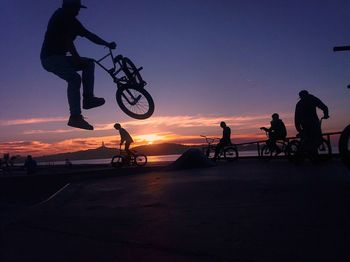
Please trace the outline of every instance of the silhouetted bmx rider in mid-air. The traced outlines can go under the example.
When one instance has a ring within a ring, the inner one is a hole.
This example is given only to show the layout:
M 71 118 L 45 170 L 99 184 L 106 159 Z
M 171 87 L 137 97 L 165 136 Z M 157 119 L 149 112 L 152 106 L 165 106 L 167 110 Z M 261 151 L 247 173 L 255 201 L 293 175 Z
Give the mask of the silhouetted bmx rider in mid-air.
M 103 105 L 106 100 L 94 96 L 94 63 L 92 59 L 84 57 L 80 57 L 75 47 L 74 42 L 77 36 L 85 37 L 95 44 L 102 45 L 112 49 L 116 48 L 115 42 L 107 42 L 96 35 L 90 32 L 78 21 L 76 17 L 79 13 L 80 9 L 86 7 L 82 5 L 80 0 L 63 0 L 62 8 L 57 9 L 50 19 L 47 28 L 40 56 L 43 67 L 48 71 L 53 73 L 68 82 L 68 88 L 67 92 L 70 111 L 70 117 L 68 123 L 69 126 L 89 130 L 93 130 L 93 126 L 86 122 L 81 114 L 80 84 L 83 83 L 83 109 L 89 109 Z M 82 71 L 81 77 L 76 71 Z M 70 56 L 66 55 L 70 52 Z
M 311 157 L 315 159 L 318 154 L 318 148 L 322 143 L 322 136 L 321 123 L 318 117 L 317 112 L 317 108 L 321 109 L 324 115 L 322 119 L 328 119 L 329 117 L 328 107 L 318 98 L 310 94 L 305 89 L 299 92 L 300 101 L 297 103 L 295 111 L 295 126 L 302 140 L 302 151 L 307 152 Z

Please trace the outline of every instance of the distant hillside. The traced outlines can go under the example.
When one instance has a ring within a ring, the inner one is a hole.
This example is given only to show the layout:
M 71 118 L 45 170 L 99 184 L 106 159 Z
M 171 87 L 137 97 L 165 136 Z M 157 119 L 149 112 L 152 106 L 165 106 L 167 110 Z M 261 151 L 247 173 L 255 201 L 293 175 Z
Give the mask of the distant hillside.
M 116 154 L 118 150 L 114 148 L 110 148 L 103 146 L 98 148 L 81 151 L 65 153 L 51 155 L 38 157 L 35 159 L 38 161 L 50 162 L 51 161 L 64 161 L 65 159 L 74 160 L 83 160 L 96 159 L 111 158 Z M 135 147 L 133 149 L 141 153 L 145 154 L 149 156 L 156 155 L 162 155 L 181 154 L 192 146 L 187 146 L 179 144 L 165 143 L 163 144 L 147 145 Z

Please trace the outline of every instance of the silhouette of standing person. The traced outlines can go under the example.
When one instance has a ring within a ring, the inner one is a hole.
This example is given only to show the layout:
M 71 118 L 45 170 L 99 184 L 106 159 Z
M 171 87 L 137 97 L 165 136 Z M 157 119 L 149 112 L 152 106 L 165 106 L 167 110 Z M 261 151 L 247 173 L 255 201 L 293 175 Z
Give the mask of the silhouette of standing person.
M 279 140 L 285 140 L 285 139 L 287 135 L 287 131 L 285 125 L 281 119 L 279 118 L 279 114 L 276 113 L 272 114 L 272 121 L 269 123 L 271 124 L 270 128 L 263 127 L 259 128 L 269 133 L 269 139 L 267 142 L 268 146 L 273 149 L 276 150 L 277 154 L 281 153 L 281 149 L 276 145 L 276 141 Z
M 295 126 L 301 137 L 304 140 L 303 145 L 303 150 L 311 154 L 311 156 L 317 156 L 318 148 L 322 143 L 322 135 L 321 124 L 319 118 L 317 114 L 317 108 L 321 109 L 324 115 L 323 118 L 325 119 L 329 118 L 328 107 L 318 98 L 310 94 L 305 89 L 299 92 L 300 102 L 299 100 L 297 104 L 295 110 Z
M 125 150 L 129 156 L 133 154 L 129 149 L 131 144 L 132 143 L 134 142 L 130 134 L 123 128 L 121 126 L 119 123 L 116 123 L 114 126 L 115 129 L 119 131 L 120 137 L 120 147 L 125 143 Z
M 106 100 L 94 96 L 94 63 L 92 59 L 80 56 L 75 47 L 74 42 L 77 36 L 85 37 L 93 43 L 115 49 L 116 45 L 114 42 L 107 42 L 89 31 L 80 23 L 76 17 L 79 13 L 80 9 L 86 7 L 82 5 L 80 0 L 63 0 L 62 8 L 57 9 L 51 17 L 48 23 L 47 29 L 42 47 L 40 56 L 42 65 L 44 69 L 67 81 L 68 85 L 67 93 L 70 112 L 70 117 L 68 122 L 68 126 L 89 130 L 93 130 L 93 127 L 85 120 L 81 114 L 81 109 L 80 86 L 82 82 L 83 88 L 83 109 L 89 109 L 103 105 Z M 76 71 L 82 71 L 81 77 Z M 70 52 L 70 56 L 66 55 Z
M 221 150 L 226 146 L 231 144 L 231 130 L 226 124 L 223 120 L 220 124 L 220 126 L 223 130 L 223 133 L 222 137 L 217 145 L 215 149 L 215 154 L 213 160 L 216 161 L 216 160 L 219 155 Z
M 28 155 L 26 160 L 25 161 L 24 167 L 26 168 L 28 176 L 29 175 L 34 174 L 36 172 L 37 166 L 37 162 L 33 159 L 31 155 Z

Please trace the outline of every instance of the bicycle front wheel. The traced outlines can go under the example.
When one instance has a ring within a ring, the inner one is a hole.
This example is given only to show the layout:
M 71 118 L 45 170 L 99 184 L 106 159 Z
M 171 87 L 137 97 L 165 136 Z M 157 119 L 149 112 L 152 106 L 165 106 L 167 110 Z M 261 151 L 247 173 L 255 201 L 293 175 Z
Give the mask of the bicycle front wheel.
M 342 160 L 345 165 L 349 168 L 350 168 L 350 125 L 348 125 L 342 132 L 339 141 L 339 152 Z
M 272 157 L 273 152 L 268 145 L 264 145 L 261 150 L 260 155 L 261 158 L 268 160 L 270 160 Z
M 123 166 L 123 159 L 121 155 L 116 155 L 115 157 L 114 155 L 111 161 L 111 163 L 112 167 L 117 168 L 119 168 Z
M 286 153 L 289 160 L 293 161 L 297 161 L 296 160 L 299 154 L 300 143 L 301 142 L 297 140 L 293 140 L 289 142 L 286 149 Z
M 142 166 L 146 165 L 147 161 L 147 156 L 142 154 L 137 154 L 135 157 L 135 164 L 138 166 Z
M 233 161 L 238 159 L 238 150 L 234 147 L 230 146 L 230 147 L 225 148 L 224 153 L 224 159 L 227 161 Z
M 154 110 L 154 102 L 151 96 L 144 88 L 140 88 L 136 86 L 126 85 L 119 85 L 116 94 L 116 100 L 118 104 L 122 111 L 131 117 L 137 119 L 147 119 L 153 114 Z

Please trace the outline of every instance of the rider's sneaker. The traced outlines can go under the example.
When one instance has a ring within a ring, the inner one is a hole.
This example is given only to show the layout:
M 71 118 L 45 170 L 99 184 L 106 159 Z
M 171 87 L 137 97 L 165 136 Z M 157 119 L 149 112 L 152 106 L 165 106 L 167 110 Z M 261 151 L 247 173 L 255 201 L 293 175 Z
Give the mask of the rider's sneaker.
M 104 98 L 92 97 L 90 98 L 84 98 L 83 101 L 83 109 L 89 109 L 101 106 L 106 103 Z
M 94 129 L 92 125 L 91 125 L 86 121 L 84 119 L 82 115 L 75 115 L 77 116 L 71 115 L 67 124 L 69 126 L 82 129 L 88 130 L 92 130 Z

